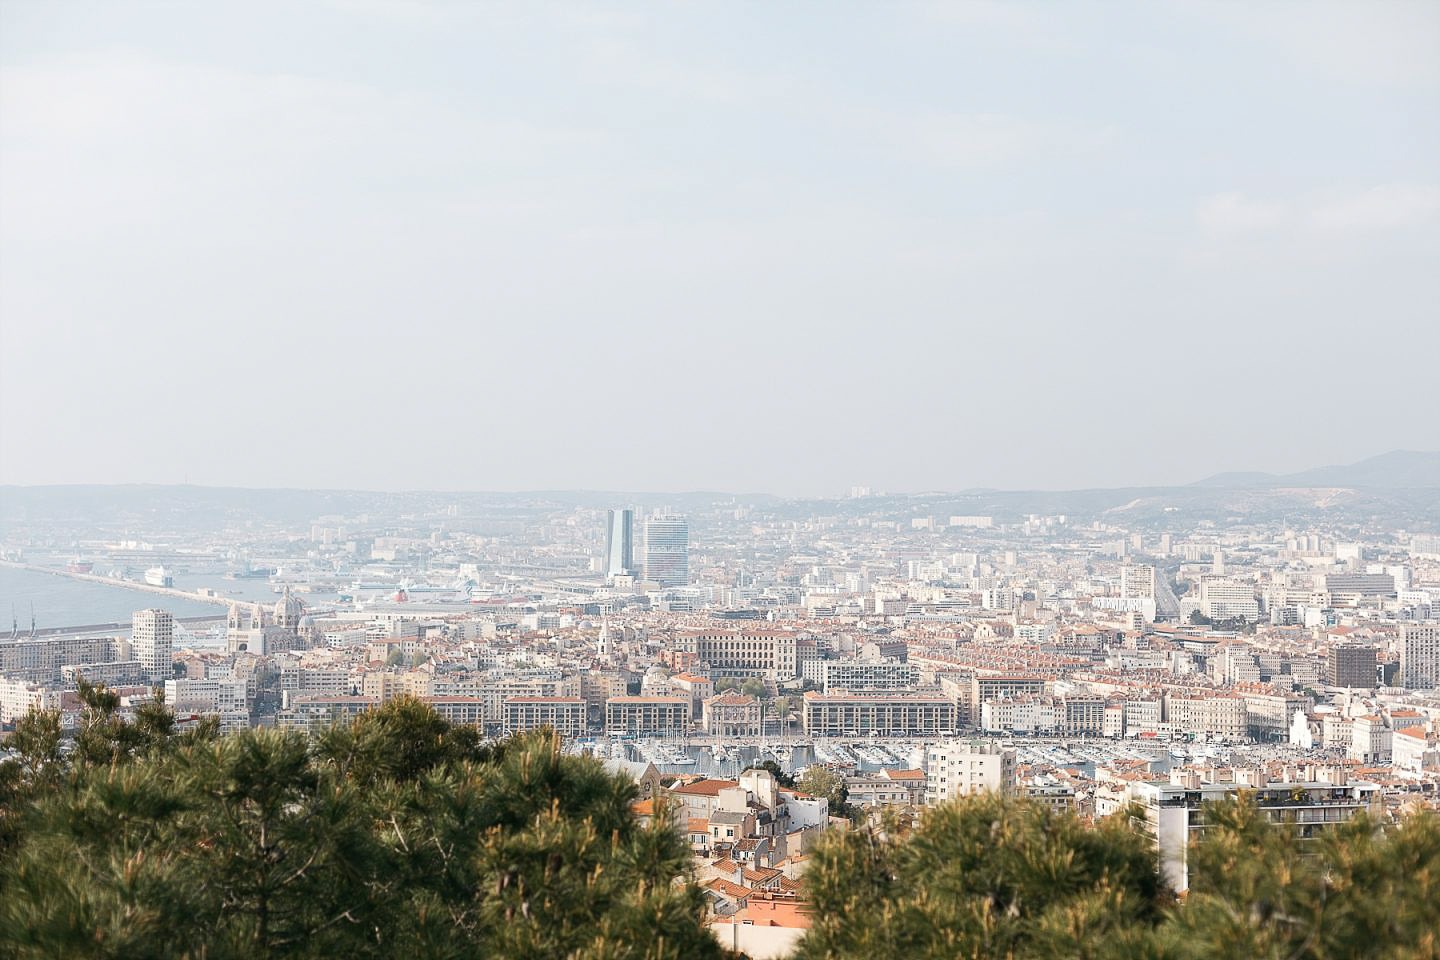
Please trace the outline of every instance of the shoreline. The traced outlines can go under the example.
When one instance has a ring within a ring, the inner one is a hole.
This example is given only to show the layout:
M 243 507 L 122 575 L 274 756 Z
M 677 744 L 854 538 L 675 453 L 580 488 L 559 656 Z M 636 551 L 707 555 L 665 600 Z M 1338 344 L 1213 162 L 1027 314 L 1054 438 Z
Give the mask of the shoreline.
M 196 602 L 205 603 L 228 608 L 235 601 L 231 598 L 194 593 L 180 589 L 163 587 L 126 580 L 122 580 L 91 574 L 76 573 L 66 570 L 15 561 L 0 561 L 0 566 L 11 569 L 47 574 L 68 579 L 127 589 Z

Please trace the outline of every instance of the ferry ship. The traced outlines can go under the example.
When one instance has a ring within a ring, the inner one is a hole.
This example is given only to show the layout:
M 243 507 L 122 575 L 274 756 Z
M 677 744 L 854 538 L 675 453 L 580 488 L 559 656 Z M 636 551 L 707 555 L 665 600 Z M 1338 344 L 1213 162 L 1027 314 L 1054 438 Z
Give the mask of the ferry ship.
M 173 577 L 167 572 L 163 566 L 159 566 L 150 568 L 145 571 L 144 579 L 147 584 L 152 586 L 170 588 L 174 586 Z

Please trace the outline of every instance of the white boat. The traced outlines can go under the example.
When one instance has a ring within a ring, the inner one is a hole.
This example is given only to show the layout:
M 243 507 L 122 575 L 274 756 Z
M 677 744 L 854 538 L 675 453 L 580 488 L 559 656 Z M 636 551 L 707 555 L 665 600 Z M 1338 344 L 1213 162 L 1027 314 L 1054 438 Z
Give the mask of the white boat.
M 147 569 L 144 576 L 145 582 L 149 585 L 158 587 L 171 588 L 174 586 L 173 578 L 165 569 L 163 565 Z
M 672 765 L 692 765 L 696 763 L 695 759 L 687 754 L 679 751 L 675 751 L 670 762 Z

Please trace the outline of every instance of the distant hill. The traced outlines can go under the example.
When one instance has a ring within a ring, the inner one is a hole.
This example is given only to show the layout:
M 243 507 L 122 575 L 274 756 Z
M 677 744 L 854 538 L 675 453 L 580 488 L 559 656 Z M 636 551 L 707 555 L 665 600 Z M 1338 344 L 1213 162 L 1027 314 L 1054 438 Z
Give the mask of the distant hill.
M 1329 465 L 1289 474 L 1273 474 L 1257 472 L 1235 472 L 1218 474 L 1192 484 L 1193 487 L 1223 488 L 1330 487 L 1395 489 L 1440 488 L 1440 451 L 1392 451 L 1348 465 Z

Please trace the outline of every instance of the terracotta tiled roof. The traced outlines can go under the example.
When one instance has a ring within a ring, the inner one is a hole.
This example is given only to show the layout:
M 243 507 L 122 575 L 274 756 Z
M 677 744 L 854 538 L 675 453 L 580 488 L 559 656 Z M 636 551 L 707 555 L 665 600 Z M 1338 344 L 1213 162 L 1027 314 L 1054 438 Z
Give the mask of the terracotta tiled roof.
M 703 796 L 716 797 L 722 790 L 738 786 L 736 781 L 705 779 L 673 788 L 670 792 L 677 795 L 688 796 Z

